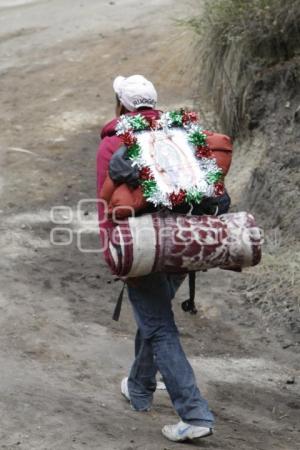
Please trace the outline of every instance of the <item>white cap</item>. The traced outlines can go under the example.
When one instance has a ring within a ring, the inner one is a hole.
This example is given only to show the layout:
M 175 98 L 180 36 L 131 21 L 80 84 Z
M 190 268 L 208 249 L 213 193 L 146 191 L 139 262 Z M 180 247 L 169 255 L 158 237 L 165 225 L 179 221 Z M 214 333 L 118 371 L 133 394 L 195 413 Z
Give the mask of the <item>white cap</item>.
M 157 93 L 155 88 L 153 84 L 148 80 L 144 77 L 140 75 L 134 75 L 127 78 L 120 76 L 116 77 L 113 83 L 113 88 L 115 92 L 126 109 L 130 111 L 134 111 L 141 107 L 148 107 L 155 108 L 157 101 Z

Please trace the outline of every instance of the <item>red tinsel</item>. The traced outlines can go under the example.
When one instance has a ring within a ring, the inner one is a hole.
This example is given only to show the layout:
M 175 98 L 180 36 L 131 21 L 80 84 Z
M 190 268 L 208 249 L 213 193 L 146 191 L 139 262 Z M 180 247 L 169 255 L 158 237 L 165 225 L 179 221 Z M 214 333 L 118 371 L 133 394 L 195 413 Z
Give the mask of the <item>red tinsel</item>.
M 196 151 L 196 156 L 199 158 L 210 158 L 212 156 L 212 152 L 210 148 L 207 146 L 199 146 Z
M 124 134 L 120 135 L 120 137 L 125 145 L 129 147 L 135 144 L 137 141 L 136 137 L 130 132 L 125 132 Z
M 175 206 L 179 205 L 184 202 L 184 201 L 186 197 L 186 192 L 182 190 L 181 189 L 178 193 L 174 193 L 170 194 L 169 198 L 173 206 Z
M 151 117 L 150 117 L 148 118 L 147 119 L 147 120 L 151 129 L 156 129 L 157 127 L 157 120 L 155 118 Z
M 152 176 L 151 171 L 149 167 L 144 167 L 140 170 L 139 175 L 140 179 L 143 180 L 150 180 L 154 179 L 153 174 Z
M 187 123 L 191 122 L 194 123 L 198 121 L 199 119 L 197 113 L 193 112 L 184 112 L 183 116 L 182 117 L 182 121 L 184 124 Z
M 214 192 L 216 196 L 220 196 L 224 194 L 225 192 L 225 187 L 223 182 L 217 182 L 214 187 Z

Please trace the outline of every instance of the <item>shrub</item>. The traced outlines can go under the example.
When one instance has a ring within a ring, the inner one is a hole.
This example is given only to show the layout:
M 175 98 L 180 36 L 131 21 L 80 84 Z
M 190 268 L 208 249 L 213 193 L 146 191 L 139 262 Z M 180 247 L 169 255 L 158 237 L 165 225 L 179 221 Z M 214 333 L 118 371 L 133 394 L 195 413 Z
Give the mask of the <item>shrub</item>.
M 202 14 L 185 22 L 196 31 L 200 38 L 199 43 L 201 60 L 202 78 L 206 91 L 210 93 L 224 126 L 224 131 L 234 136 L 238 132 L 243 114 L 245 96 L 255 76 L 263 70 L 280 62 L 288 60 L 299 54 L 300 46 L 300 9 L 298 0 L 205 0 Z

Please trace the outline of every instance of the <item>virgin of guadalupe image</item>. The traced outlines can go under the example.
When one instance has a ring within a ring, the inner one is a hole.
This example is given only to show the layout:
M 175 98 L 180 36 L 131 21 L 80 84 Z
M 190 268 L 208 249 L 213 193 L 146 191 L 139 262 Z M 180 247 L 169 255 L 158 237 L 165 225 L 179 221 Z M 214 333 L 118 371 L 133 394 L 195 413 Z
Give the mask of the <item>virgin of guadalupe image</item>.
M 162 131 L 149 132 L 148 149 L 151 167 L 156 176 L 157 181 L 165 191 L 169 192 L 177 189 L 184 188 L 187 184 L 192 185 L 196 184 L 197 180 L 197 170 L 198 166 L 192 151 L 186 139 L 186 132 L 179 130 L 168 132 Z

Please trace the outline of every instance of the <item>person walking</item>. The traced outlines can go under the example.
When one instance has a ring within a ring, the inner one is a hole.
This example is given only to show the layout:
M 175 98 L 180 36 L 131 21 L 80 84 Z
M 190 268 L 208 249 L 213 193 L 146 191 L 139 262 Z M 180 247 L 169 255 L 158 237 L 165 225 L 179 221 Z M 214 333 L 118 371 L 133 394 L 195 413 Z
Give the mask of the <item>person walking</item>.
M 137 411 L 149 411 L 152 405 L 153 395 L 156 389 L 156 373 L 160 372 L 173 405 L 180 419 L 177 424 L 165 425 L 162 429 L 163 435 L 171 441 L 182 441 L 204 437 L 211 435 L 213 431 L 214 417 L 198 388 L 194 373 L 182 347 L 172 308 L 172 300 L 185 277 L 185 274 L 153 273 L 152 274 L 134 279 L 134 283 L 128 280 L 128 294 L 137 326 L 135 342 L 135 358 L 128 376 L 121 381 L 121 391 L 123 395 L 131 404 L 133 409 Z M 120 147 L 122 143 L 115 130 L 118 119 L 123 114 L 135 115 L 139 114 L 148 119 L 156 119 L 160 117 L 161 112 L 155 109 L 157 101 L 157 93 L 153 84 L 142 75 L 134 75 L 127 78 L 118 76 L 112 85 L 116 96 L 116 118 L 104 126 L 101 135 L 102 139 L 97 155 L 97 188 L 99 193 L 103 186 L 108 171 L 110 158 Z M 109 218 L 105 216 L 105 208 L 100 202 L 99 209 L 100 230 L 102 243 L 107 242 L 107 234 L 113 228 L 113 224 Z

